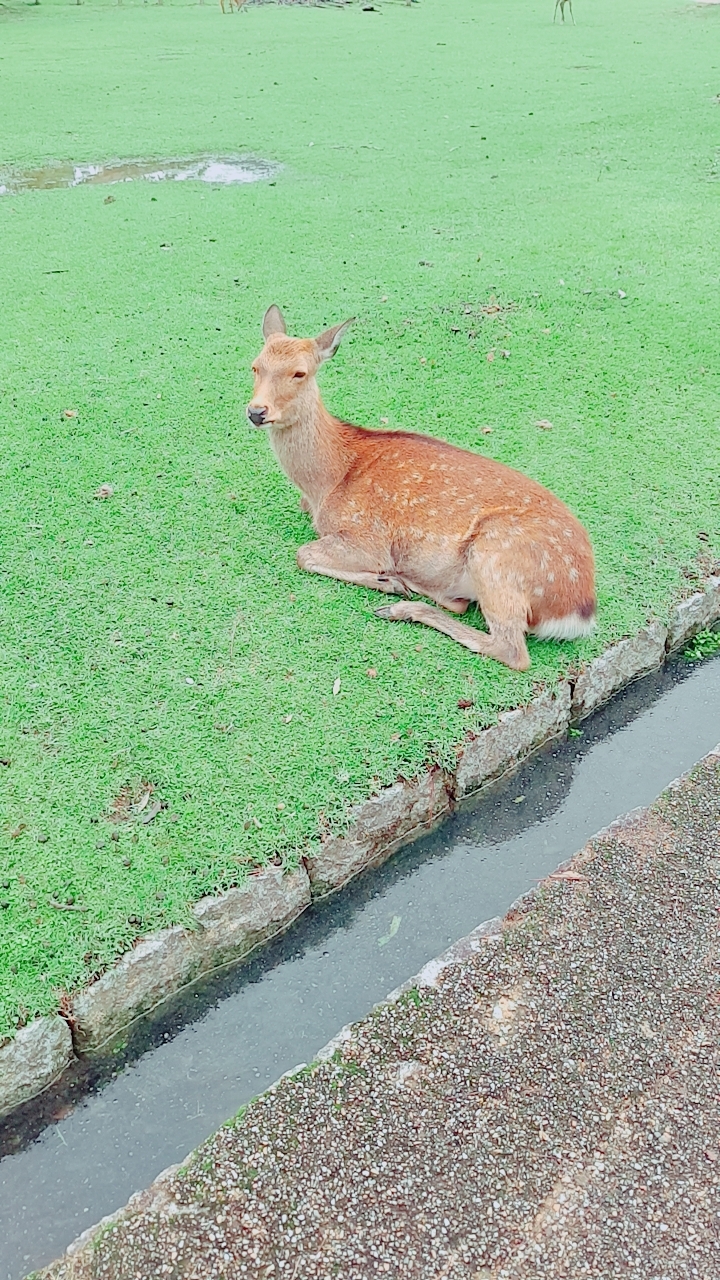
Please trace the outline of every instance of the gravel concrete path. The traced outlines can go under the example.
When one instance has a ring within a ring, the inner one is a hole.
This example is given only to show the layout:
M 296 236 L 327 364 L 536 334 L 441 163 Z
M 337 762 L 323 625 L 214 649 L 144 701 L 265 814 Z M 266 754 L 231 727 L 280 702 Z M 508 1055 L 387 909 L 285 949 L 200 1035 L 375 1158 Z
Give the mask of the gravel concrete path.
M 600 1277 L 604 1280 L 718 1280 L 720 1265 L 720 757 L 717 751 L 652 805 L 613 824 L 501 921 L 474 935 L 424 971 L 417 982 L 340 1037 L 323 1062 L 279 1082 L 176 1169 L 169 1172 L 42 1274 L 47 1280 L 196 1280 L 254 1278 L 369 1280 L 382 1275 L 415 1280 L 541 1280 Z

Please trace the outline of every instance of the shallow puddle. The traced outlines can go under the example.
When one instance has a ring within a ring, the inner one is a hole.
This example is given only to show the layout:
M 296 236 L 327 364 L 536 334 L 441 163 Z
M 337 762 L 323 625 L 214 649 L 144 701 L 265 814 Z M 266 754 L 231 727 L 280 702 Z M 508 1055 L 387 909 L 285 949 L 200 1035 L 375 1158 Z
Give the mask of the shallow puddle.
M 74 164 L 70 162 L 53 162 L 41 168 L 0 170 L 0 195 L 15 195 L 24 191 L 74 187 L 81 185 L 106 185 L 142 179 L 155 182 L 195 180 L 218 185 L 244 184 L 268 179 L 278 172 L 279 165 L 251 156 L 232 157 L 208 155 L 193 159 L 113 161 L 101 164 Z

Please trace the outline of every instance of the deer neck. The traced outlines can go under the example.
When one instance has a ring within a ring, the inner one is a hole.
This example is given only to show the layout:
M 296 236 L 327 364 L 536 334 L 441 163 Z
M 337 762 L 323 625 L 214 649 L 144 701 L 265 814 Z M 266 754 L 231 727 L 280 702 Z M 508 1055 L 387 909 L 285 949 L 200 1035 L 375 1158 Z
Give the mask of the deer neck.
M 342 481 L 352 462 L 351 451 L 340 421 L 328 412 L 322 402 L 319 392 L 316 388 L 308 388 L 308 397 L 287 426 L 270 428 L 269 436 L 271 445 L 281 467 L 290 480 L 307 498 L 314 516 L 327 495 Z

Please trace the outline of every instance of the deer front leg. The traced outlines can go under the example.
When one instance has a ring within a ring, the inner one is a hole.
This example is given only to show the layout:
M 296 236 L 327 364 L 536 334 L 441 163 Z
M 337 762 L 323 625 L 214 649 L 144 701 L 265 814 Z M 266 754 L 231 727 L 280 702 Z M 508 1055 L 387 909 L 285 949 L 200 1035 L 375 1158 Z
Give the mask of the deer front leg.
M 317 540 L 303 545 L 297 550 L 297 564 L 305 571 L 331 577 L 341 581 L 391 594 L 407 595 L 408 591 L 403 581 L 393 571 L 383 572 L 368 554 L 336 535 L 327 535 Z

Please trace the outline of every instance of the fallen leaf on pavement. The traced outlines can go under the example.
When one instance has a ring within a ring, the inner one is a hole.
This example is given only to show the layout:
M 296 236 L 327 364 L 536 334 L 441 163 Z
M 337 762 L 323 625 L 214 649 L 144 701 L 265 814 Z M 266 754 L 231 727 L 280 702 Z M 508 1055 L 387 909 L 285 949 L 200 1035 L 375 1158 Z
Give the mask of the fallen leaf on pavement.
M 388 943 L 397 933 L 401 922 L 401 916 L 395 915 L 392 919 L 388 933 L 388 934 L 378 940 L 378 945 L 382 947 Z

